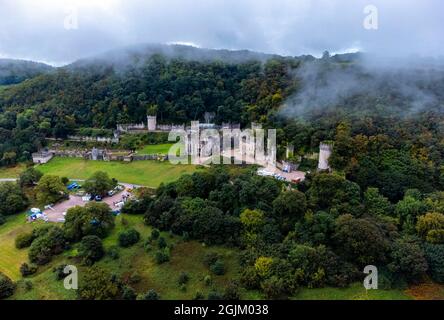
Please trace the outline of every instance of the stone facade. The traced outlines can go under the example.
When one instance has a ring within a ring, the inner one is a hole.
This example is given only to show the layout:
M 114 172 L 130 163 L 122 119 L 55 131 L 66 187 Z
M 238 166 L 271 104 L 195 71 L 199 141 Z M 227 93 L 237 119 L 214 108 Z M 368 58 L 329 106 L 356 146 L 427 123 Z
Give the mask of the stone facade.
M 53 153 L 49 151 L 39 151 L 41 152 L 33 153 L 32 155 L 33 163 L 38 164 L 44 164 L 48 162 L 54 157 L 54 153 Z
M 331 170 L 331 168 L 328 161 L 332 153 L 333 147 L 332 149 L 332 145 L 326 143 L 322 143 L 320 144 L 319 161 L 318 166 L 318 170 Z

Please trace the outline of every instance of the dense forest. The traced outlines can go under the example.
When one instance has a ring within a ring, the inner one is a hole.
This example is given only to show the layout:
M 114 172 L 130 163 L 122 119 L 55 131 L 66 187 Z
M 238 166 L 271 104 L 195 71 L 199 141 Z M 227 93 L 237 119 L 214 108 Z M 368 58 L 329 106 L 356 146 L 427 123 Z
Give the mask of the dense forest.
M 113 129 L 117 123 L 144 122 L 147 113 L 156 113 L 161 123 L 182 123 L 203 118 L 205 111 L 216 112 L 216 123 L 235 122 L 247 127 L 253 120 L 278 130 L 278 142 L 282 149 L 290 142 L 300 155 L 316 150 L 322 140 L 335 141 L 335 151 L 332 160 L 333 167 L 345 173 L 347 178 L 358 183 L 364 191 L 369 186 L 377 187 L 391 200 L 399 200 L 408 188 L 417 188 L 425 192 L 441 189 L 444 183 L 442 161 L 444 155 L 443 132 L 444 74 L 439 68 L 416 66 L 405 68 L 368 68 L 359 54 L 330 57 L 327 52 L 321 60 L 308 56 L 294 58 L 262 55 L 245 52 L 213 51 L 179 46 L 168 50 L 126 51 L 84 60 L 29 79 L 19 84 L 0 89 L 0 158 L 3 166 L 30 159 L 30 154 L 45 144 L 45 136 L 63 137 L 83 127 Z
M 53 68 L 50 66 L 42 63 L 38 63 L 29 61 L 25 61 L 9 59 L 0 59 L 0 86 L 4 85 L 8 85 L 17 84 L 26 80 L 37 76 L 43 74 L 50 72 Z
M 206 111 L 216 113 L 216 123 L 235 122 L 245 127 L 252 122 L 260 122 L 267 128 L 277 128 L 280 149 L 291 143 L 297 155 L 303 156 L 317 150 L 321 141 L 331 141 L 334 146 L 330 162 L 334 172 L 308 173 L 305 181 L 292 189 L 273 179 L 258 176 L 248 169 L 213 167 L 207 171 L 183 176 L 176 182 L 160 186 L 153 198 L 152 193 L 124 206 L 126 214 L 143 214 L 145 223 L 158 229 L 211 245 L 228 245 L 242 250 L 241 264 L 243 272 L 237 286 L 262 291 L 268 299 L 294 296 L 300 287 L 345 286 L 360 279 L 364 265 L 373 264 L 381 266 L 383 286 L 390 288 L 420 282 L 429 277 L 438 282 L 444 282 L 444 126 L 444 72 L 438 68 L 418 65 L 405 68 L 369 68 L 360 55 L 331 56 L 327 53 L 320 59 L 309 57 L 284 57 L 239 53 L 186 50 L 182 48 L 179 52 L 139 52 L 85 60 L 28 79 L 19 84 L 0 88 L 0 155 L 2 166 L 28 160 L 31 153 L 45 144 L 45 137 L 63 137 L 82 128 L 113 129 L 117 123 L 144 122 L 147 113 L 156 113 L 161 123 L 182 123 L 203 118 Z M 77 234 L 77 222 L 67 220 L 64 232 L 57 230 L 55 237 L 81 238 L 92 234 Z M 21 199 L 20 190 L 8 190 L 4 193 L 18 193 L 14 200 Z M 26 205 L 24 201 L 14 201 L 18 211 Z M 51 240 L 46 236 L 33 247 Z M 213 266 L 219 257 L 210 257 Z

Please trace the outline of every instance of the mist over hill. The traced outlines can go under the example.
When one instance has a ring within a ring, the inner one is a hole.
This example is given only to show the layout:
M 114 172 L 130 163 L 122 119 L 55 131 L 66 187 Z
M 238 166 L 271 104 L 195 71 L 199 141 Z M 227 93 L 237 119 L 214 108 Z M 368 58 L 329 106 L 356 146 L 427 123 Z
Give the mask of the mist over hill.
M 5 85 L 16 84 L 21 82 L 27 79 L 29 79 L 50 71 L 54 68 L 45 64 L 31 61 L 8 59 L 0 59 L 0 85 Z

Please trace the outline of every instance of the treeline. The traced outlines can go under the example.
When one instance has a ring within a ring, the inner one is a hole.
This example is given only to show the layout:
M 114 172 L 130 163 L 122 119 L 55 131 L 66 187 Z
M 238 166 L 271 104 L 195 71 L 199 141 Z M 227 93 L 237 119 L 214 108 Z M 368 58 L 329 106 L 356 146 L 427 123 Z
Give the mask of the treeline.
M 2 164 L 6 165 L 29 158 L 31 153 L 44 143 L 43 138 L 47 136 L 62 138 L 82 127 L 113 129 L 117 123 L 139 123 L 146 120 L 147 113 L 157 113 L 159 123 L 185 123 L 191 120 L 203 120 L 204 112 L 216 112 L 216 122 L 233 122 L 245 124 L 263 119 L 271 108 L 278 108 L 285 97 L 293 91 L 294 81 L 290 74 L 292 69 L 298 66 L 298 60 L 280 59 L 270 60 L 264 63 L 257 61 L 238 63 L 215 61 L 199 62 L 180 59 L 168 59 L 160 55 L 155 55 L 147 58 L 144 63 L 135 63 L 123 71 L 111 66 L 103 67 L 92 64 L 87 67 L 68 67 L 59 69 L 55 72 L 40 76 L 0 91 L 0 134 L 1 138 L 0 152 Z
M 303 287 L 344 286 L 364 278 L 363 270 L 366 265 L 376 265 L 380 271 L 380 288 L 402 288 L 409 284 L 424 281 L 428 276 L 439 282 L 444 282 L 444 196 L 442 192 L 426 194 L 414 189 L 405 192 L 401 201 L 392 202 L 381 194 L 377 188 L 360 189 L 359 185 L 336 174 L 322 173 L 311 176 L 296 190 L 290 190 L 276 180 L 257 176 L 252 172 L 239 170 L 231 171 L 220 166 L 207 171 L 184 176 L 176 182 L 159 187 L 155 199 L 148 195 L 125 205 L 124 212 L 130 214 L 143 214 L 146 223 L 164 231 L 171 231 L 188 239 L 195 239 L 209 245 L 228 245 L 240 248 L 242 252 L 241 258 L 242 272 L 239 285 L 249 289 L 259 289 L 269 298 L 283 298 L 294 295 Z

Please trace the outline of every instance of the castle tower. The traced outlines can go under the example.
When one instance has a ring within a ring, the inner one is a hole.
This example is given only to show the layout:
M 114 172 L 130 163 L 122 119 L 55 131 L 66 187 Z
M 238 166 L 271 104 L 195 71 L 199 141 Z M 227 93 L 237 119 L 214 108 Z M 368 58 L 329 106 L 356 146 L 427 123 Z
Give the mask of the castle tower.
M 325 143 L 321 143 L 320 146 L 319 159 L 318 170 L 330 170 L 331 168 L 328 161 L 332 153 L 332 145 Z
M 147 116 L 147 127 L 148 131 L 155 131 L 157 127 L 157 117 L 155 116 Z

